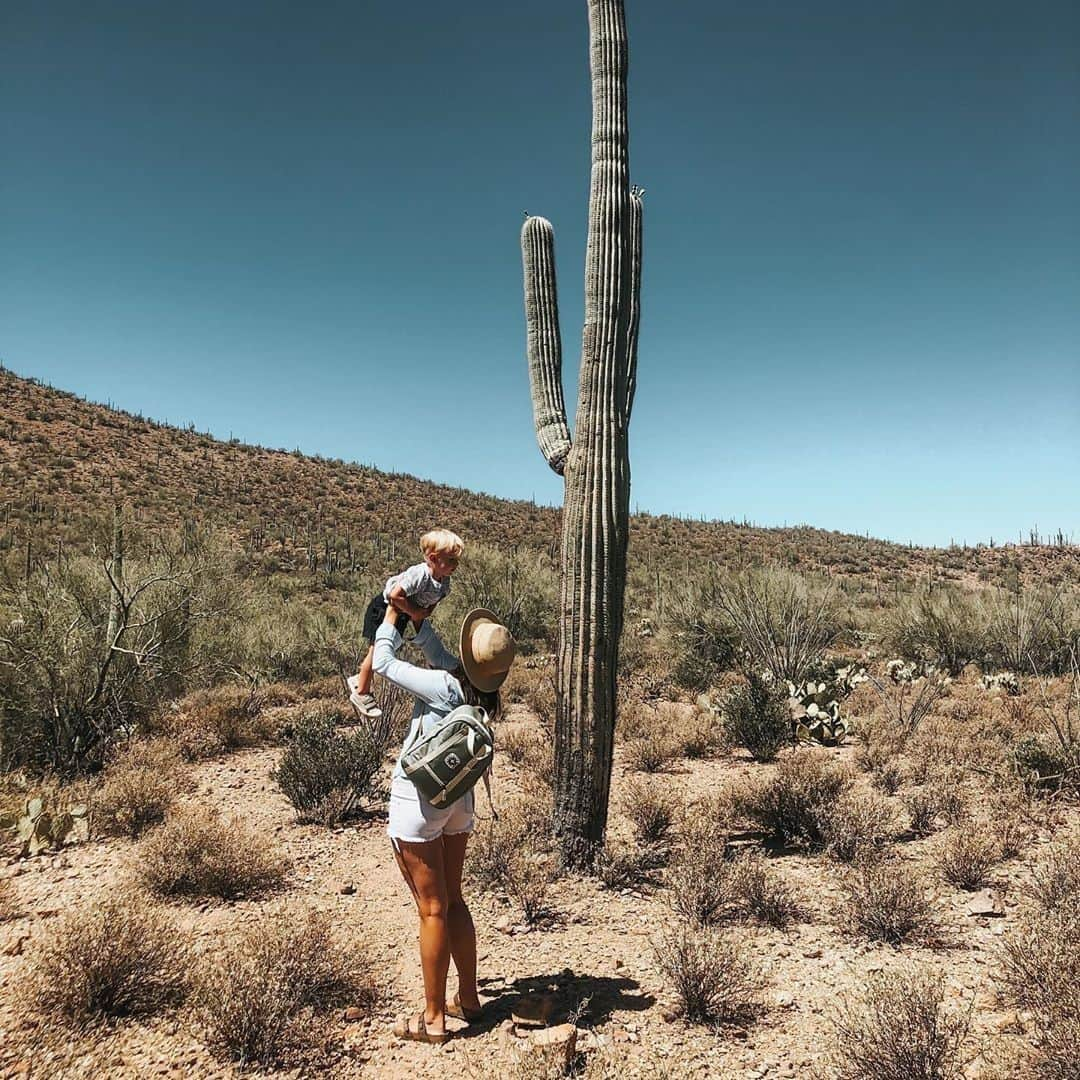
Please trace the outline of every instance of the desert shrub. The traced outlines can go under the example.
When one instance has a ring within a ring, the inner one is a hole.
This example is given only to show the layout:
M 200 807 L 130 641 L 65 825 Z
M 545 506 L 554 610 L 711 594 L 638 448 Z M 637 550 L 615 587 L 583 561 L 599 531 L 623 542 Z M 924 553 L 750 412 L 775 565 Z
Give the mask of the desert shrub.
M 738 660 L 740 642 L 738 634 L 725 614 L 717 610 L 711 585 L 703 591 L 694 589 L 676 605 L 668 621 L 673 628 L 674 656 L 672 676 L 677 685 L 695 691 L 705 690 L 714 684 L 721 672 L 735 667 Z
M 554 777 L 554 750 L 551 738 L 531 727 L 520 725 L 501 725 L 497 735 L 497 750 L 503 753 L 518 765 L 548 786 L 552 785 Z
M 319 677 L 335 673 L 339 662 L 334 650 L 326 644 L 337 637 L 339 626 L 353 643 L 362 640 L 356 612 L 320 611 L 305 597 L 261 602 L 254 613 L 243 625 L 234 648 L 233 671 L 255 681 L 307 682 Z
M 694 760 L 702 760 L 710 757 L 720 749 L 723 743 L 723 734 L 712 713 L 696 709 L 691 713 L 683 711 L 673 719 L 669 730 L 681 756 Z
M 965 590 L 939 586 L 932 590 L 923 590 L 899 605 L 886 632 L 886 642 L 899 655 L 907 659 L 934 664 L 954 676 L 959 674 L 968 663 L 984 661 L 987 648 L 985 613 L 978 595 Z
M 764 856 L 759 853 L 751 853 L 739 857 L 730 864 L 731 889 L 746 913 L 759 921 L 780 929 L 786 926 L 799 914 L 799 904 L 789 887 L 781 881 Z
M 113 891 L 81 905 L 65 915 L 29 961 L 24 990 L 29 1006 L 46 1017 L 82 1028 L 100 1018 L 150 1014 L 179 1000 L 184 993 L 187 964 L 186 946 L 174 923 L 160 907 L 135 891 Z
M 556 707 L 555 670 L 552 663 L 546 663 L 541 666 L 535 666 L 541 657 L 531 657 L 522 662 L 516 663 L 511 669 L 502 691 L 503 700 L 508 703 L 517 701 L 523 703 L 543 722 L 550 725 L 554 722 Z
M 823 822 L 822 837 L 826 850 L 839 861 L 846 862 L 873 857 L 881 853 L 893 839 L 896 831 L 895 817 L 892 807 L 887 800 L 871 792 L 850 789 L 841 793 L 830 806 Z
M 545 910 L 545 899 L 556 874 L 551 852 L 551 794 L 545 789 L 537 789 L 530 795 L 518 798 L 499 811 L 499 818 L 485 820 L 474 834 L 465 866 L 465 878 L 477 889 L 504 894 L 519 905 L 526 921 L 531 922 Z
M 900 746 L 931 713 L 936 703 L 949 692 L 951 680 L 934 669 L 921 674 L 913 665 L 901 669 L 891 665 L 889 674 L 884 680 L 872 675 L 869 680 L 870 684 L 877 692 L 888 722 L 900 738 Z
M 765 982 L 744 944 L 707 929 L 679 926 L 669 930 L 654 943 L 654 952 L 660 969 L 674 986 L 683 1014 L 690 1021 L 717 1023 L 744 1020 L 755 1011 Z
M 1017 587 L 994 592 L 988 606 L 987 653 L 990 664 L 1011 672 L 1031 673 L 1037 671 L 1045 675 L 1062 675 L 1070 672 L 1072 655 L 1080 643 L 1080 612 L 1075 595 L 1049 586 L 1025 588 L 1018 583 Z
M 1008 998 L 1021 1007 L 1036 1010 L 1048 1016 L 1056 1015 L 1064 1004 L 1070 1002 L 1080 982 L 1080 915 L 1075 908 L 1059 908 L 1050 911 L 1038 910 L 1026 913 L 1016 930 L 1004 939 L 1002 955 L 1002 971 Z
M 644 845 L 657 845 L 667 840 L 681 805 L 678 795 L 665 785 L 650 783 L 642 779 L 633 781 L 627 785 L 623 798 L 623 811 L 632 823 L 638 840 Z
M 733 688 L 726 697 L 721 708 L 721 721 L 725 734 L 732 743 L 745 747 L 756 761 L 772 761 L 781 747 L 791 742 L 792 726 L 786 691 L 775 685 L 769 685 L 758 675 L 750 673 L 745 685 Z
M 967 821 L 970 815 L 970 795 L 961 769 L 948 767 L 930 768 L 926 778 L 926 788 L 930 797 L 936 802 L 938 813 L 949 825 L 957 825 Z
M 210 540 L 195 540 L 183 548 L 179 536 L 167 535 L 150 543 L 130 530 L 122 575 L 109 559 L 115 586 L 99 560 L 81 556 L 68 557 L 26 577 L 0 572 L 0 606 L 8 626 L 0 642 L 0 770 L 24 769 L 37 774 L 49 772 L 66 777 L 100 768 L 115 738 L 125 738 L 162 703 L 200 675 L 206 660 L 196 643 L 196 624 L 225 620 L 228 588 L 217 565 L 224 558 Z
M 1037 1025 L 1039 1033 L 1038 1044 L 1027 1067 L 1024 1080 L 1077 1080 L 1077 1055 L 1076 1048 L 1080 1043 L 1080 996 L 1074 989 L 1071 999 L 1065 1002 L 1052 1018 L 1037 1017 Z
M 939 855 L 939 867 L 946 880 L 960 889 L 971 890 L 979 888 L 986 883 L 988 871 L 1001 859 L 1000 848 L 994 837 L 982 834 L 972 829 L 957 830 L 948 837 Z
M 1011 755 L 1015 771 L 1027 790 L 1034 795 L 1058 792 L 1067 788 L 1077 790 L 1080 786 L 1080 742 L 1074 743 L 1040 735 L 1029 735 L 1018 741 L 1013 747 Z
M 694 926 L 707 926 L 719 922 L 733 901 L 729 873 L 719 872 L 718 861 L 723 859 L 723 845 L 721 842 L 718 853 L 697 847 L 684 851 L 668 870 L 665 880 L 667 901 L 673 910 Z
M 1080 831 L 1076 831 L 1058 840 L 1046 850 L 1043 856 L 1032 869 L 1031 878 L 1024 891 L 1045 911 L 1053 911 L 1059 908 L 1080 910 Z
M 236 819 L 223 819 L 203 807 L 189 806 L 172 810 L 163 824 L 153 829 L 139 844 L 137 872 L 144 884 L 158 896 L 218 897 L 228 899 L 262 893 L 280 885 L 289 866 L 270 838 Z
M 846 895 L 847 916 L 851 924 L 872 940 L 894 944 L 928 934 L 931 928 L 931 910 L 922 881 L 909 867 L 898 863 L 877 860 L 856 867 L 843 878 L 842 887 Z
M 871 778 L 873 784 L 887 795 L 896 795 L 907 779 L 907 771 L 903 759 L 898 756 L 891 756 L 883 760 L 873 772 Z
M 909 815 L 911 832 L 921 837 L 929 836 L 937 827 L 938 819 L 942 812 L 939 792 L 933 786 L 917 787 L 901 797 Z
M 283 908 L 247 925 L 237 939 L 206 957 L 196 971 L 191 997 L 195 1015 L 208 1044 L 217 1055 L 245 1066 L 273 1067 L 301 1063 L 314 1066 L 313 1058 L 325 1053 L 325 1043 L 331 1032 L 328 1012 L 342 1005 L 369 1005 L 374 998 L 371 981 L 353 943 L 346 948 L 334 936 L 328 914 L 314 911 L 298 912 Z
M 711 605 L 735 629 L 749 670 L 767 670 L 781 686 L 787 681 L 800 685 L 822 659 L 826 650 L 838 640 L 842 629 L 836 593 L 828 585 L 820 585 L 789 571 L 770 566 L 710 584 L 708 594 Z
M 656 849 L 619 841 L 609 838 L 596 854 L 592 866 L 593 874 L 604 888 L 613 891 L 640 889 L 654 884 L 654 873 L 665 860 L 667 853 L 658 853 Z
M 161 725 L 167 733 L 178 740 L 190 759 L 195 760 L 247 745 L 254 745 L 262 741 L 265 733 L 258 721 L 259 699 L 251 687 L 230 684 L 197 691 L 182 700 L 164 715 Z
M 940 976 L 927 972 L 880 974 L 874 977 L 860 999 L 842 998 L 830 1019 L 831 1035 L 830 1062 L 834 1067 L 837 1080 L 962 1080 L 965 1048 L 970 1028 L 970 1010 L 949 1012 L 944 1007 L 946 989 Z
M 191 788 L 192 782 L 176 744 L 169 739 L 156 738 L 131 742 L 112 758 L 105 772 L 101 789 L 94 802 L 94 824 L 106 833 L 136 837 L 148 828 L 162 822 L 177 793 Z
M 650 773 L 659 772 L 675 760 L 678 748 L 667 732 L 654 730 L 642 736 L 632 739 L 625 745 L 623 753 L 625 766 L 631 771 Z
M 835 801 L 852 786 L 852 776 L 846 768 L 834 762 L 823 752 L 800 750 L 782 759 L 772 775 L 747 781 L 731 790 L 730 796 L 733 812 L 755 823 L 780 842 L 818 848 L 824 845 L 828 818 Z
M 301 719 L 295 726 L 279 763 L 272 776 L 296 810 L 299 820 L 331 825 L 345 819 L 360 798 L 373 794 L 374 784 L 382 768 L 385 746 L 375 743 L 367 729 L 346 733 L 337 731 L 332 721 L 316 711 Z

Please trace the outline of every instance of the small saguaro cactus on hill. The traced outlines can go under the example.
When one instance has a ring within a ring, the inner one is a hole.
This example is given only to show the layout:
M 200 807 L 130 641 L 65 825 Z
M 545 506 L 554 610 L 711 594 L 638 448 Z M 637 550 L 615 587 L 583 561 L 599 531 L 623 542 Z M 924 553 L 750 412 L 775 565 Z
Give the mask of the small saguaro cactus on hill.
M 585 318 L 575 430 L 571 440 L 562 391 L 562 361 L 551 223 L 530 215 L 521 230 L 529 372 L 538 445 L 549 466 L 565 480 L 561 565 L 561 599 L 557 686 L 555 768 L 555 825 L 565 862 L 588 866 L 602 844 L 608 809 L 616 703 L 616 666 L 623 613 L 629 512 L 630 476 L 627 433 L 635 393 L 641 262 L 641 190 L 630 187 L 626 88 L 627 44 L 623 0 L 588 0 L 593 111 L 592 158 L 585 279 Z

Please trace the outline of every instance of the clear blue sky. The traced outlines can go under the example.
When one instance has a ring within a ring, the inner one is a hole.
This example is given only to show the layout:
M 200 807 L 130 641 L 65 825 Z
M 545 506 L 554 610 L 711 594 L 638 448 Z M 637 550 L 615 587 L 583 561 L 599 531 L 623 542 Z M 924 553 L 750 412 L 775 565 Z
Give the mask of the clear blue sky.
M 589 110 L 585 0 L 376 3 L 33 2 L 3 4 L 0 32 L 0 358 L 15 371 L 124 408 L 228 437 L 361 461 L 487 492 L 557 503 L 563 493 L 534 446 L 526 373 L 518 232 L 526 210 L 555 222 L 569 403 L 576 401 L 588 171 Z M 1014 538 L 1030 525 L 1080 534 L 1080 13 L 1076 0 L 823 0 L 819 3 L 628 0 L 632 178 L 648 190 L 638 397 L 631 432 L 634 505 L 653 511 L 814 525 L 925 543 Z

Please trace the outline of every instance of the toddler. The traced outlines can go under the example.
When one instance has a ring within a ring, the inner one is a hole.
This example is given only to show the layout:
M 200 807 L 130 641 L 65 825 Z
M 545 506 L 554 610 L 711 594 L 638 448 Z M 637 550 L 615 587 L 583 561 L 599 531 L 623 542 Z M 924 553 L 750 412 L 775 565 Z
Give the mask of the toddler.
M 398 611 L 397 630 L 403 633 L 410 620 L 418 627 L 432 612 L 437 603 L 450 593 L 450 576 L 457 567 L 463 550 L 463 541 L 452 531 L 435 528 L 419 538 L 424 561 L 388 579 L 383 592 L 372 599 L 365 613 L 363 635 L 369 642 L 369 647 L 358 674 L 347 679 L 351 702 L 360 714 L 369 719 L 379 719 L 381 712 L 371 692 L 373 648 L 376 633 L 390 606 Z

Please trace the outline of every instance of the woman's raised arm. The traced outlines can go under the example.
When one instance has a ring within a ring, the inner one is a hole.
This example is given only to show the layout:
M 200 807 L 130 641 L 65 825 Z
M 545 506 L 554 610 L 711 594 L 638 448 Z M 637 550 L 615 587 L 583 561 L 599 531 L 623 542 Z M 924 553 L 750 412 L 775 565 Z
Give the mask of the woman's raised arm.
M 431 625 L 430 619 L 426 619 L 417 633 L 413 643 L 421 649 L 428 662 L 432 667 L 445 671 L 452 671 L 456 669 L 460 662 L 458 658 L 447 650 L 438 634 Z
M 425 670 L 396 657 L 396 651 L 400 646 L 402 639 L 395 627 L 385 621 L 377 631 L 374 644 L 373 665 L 374 672 L 429 704 L 436 706 L 445 705 L 449 695 L 448 676 L 445 671 Z

